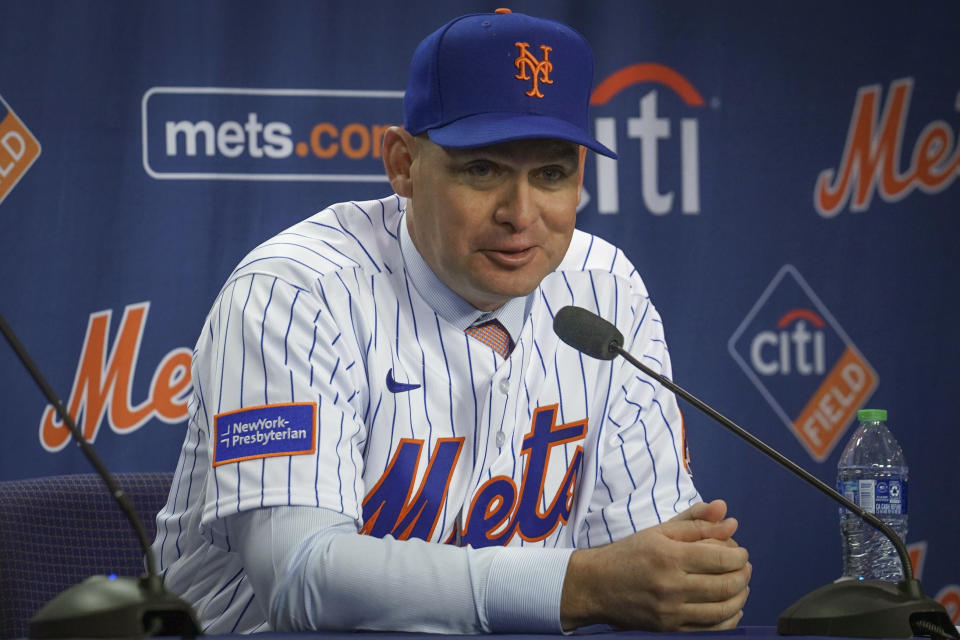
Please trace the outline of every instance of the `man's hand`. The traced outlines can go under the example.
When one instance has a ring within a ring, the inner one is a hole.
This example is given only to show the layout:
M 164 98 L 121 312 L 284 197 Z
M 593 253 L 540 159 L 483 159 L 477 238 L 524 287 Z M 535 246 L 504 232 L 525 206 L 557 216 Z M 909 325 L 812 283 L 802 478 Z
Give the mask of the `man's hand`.
M 738 525 L 735 519 L 726 517 L 726 505 L 721 499 L 708 503 L 699 503 L 668 521 L 602 547 L 575 551 L 571 556 L 564 583 L 561 604 L 561 618 L 565 631 L 588 624 L 605 623 L 624 628 L 655 630 L 716 630 L 734 628 L 743 616 L 742 610 L 749 592 L 748 584 L 752 571 L 747 552 L 732 539 Z

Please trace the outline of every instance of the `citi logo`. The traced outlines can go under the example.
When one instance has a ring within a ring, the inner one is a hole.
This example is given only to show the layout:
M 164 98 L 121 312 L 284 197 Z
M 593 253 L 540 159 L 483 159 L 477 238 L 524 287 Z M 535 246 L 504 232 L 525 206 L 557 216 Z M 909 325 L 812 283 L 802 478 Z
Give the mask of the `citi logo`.
M 626 137 L 639 143 L 639 153 L 641 198 L 645 208 L 655 215 L 664 215 L 677 210 L 685 214 L 701 213 L 699 142 L 699 120 L 693 117 L 671 118 L 660 116 L 660 97 L 657 89 L 651 89 L 639 99 L 637 116 L 626 118 L 625 131 Z M 595 108 L 604 106 L 629 87 L 646 83 L 657 83 L 675 93 L 688 107 L 701 108 L 706 104 L 700 93 L 684 76 L 669 67 L 655 63 L 639 63 L 620 69 L 599 83 L 592 94 L 590 104 Z M 619 123 L 615 117 L 601 116 L 594 120 L 596 139 L 619 155 L 620 160 L 600 156 L 596 157 L 596 205 L 600 214 L 614 214 L 620 212 L 620 163 L 626 160 L 625 148 L 618 149 Z M 661 153 L 674 154 L 680 153 L 680 184 L 661 184 L 660 165 Z M 622 176 L 634 183 L 635 176 Z
M 763 376 L 786 375 L 795 372 L 801 375 L 822 375 L 826 372 L 825 357 L 825 335 L 823 330 L 827 323 L 811 309 L 793 309 L 782 316 L 777 322 L 777 330 L 760 331 L 751 341 L 750 360 L 753 368 Z
M 817 462 L 825 460 L 853 421 L 857 410 L 866 404 L 879 382 L 877 374 L 810 286 L 793 266 L 785 265 L 777 274 L 731 337 L 728 346 L 730 353 L 785 425 Z

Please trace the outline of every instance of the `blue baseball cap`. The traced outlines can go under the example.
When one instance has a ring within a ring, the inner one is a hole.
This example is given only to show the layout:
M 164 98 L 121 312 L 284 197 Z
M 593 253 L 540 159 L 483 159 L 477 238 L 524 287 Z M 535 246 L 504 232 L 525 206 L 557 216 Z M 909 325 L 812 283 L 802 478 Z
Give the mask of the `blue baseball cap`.
M 590 134 L 588 115 L 593 79 L 593 56 L 586 39 L 571 28 L 555 21 L 497 9 L 493 14 L 471 14 L 454 19 L 424 39 L 413 54 L 404 102 L 405 127 L 413 136 L 426 132 L 431 141 L 441 146 L 456 148 L 473 148 L 521 139 L 544 138 L 571 141 L 613 158 L 617 155 Z

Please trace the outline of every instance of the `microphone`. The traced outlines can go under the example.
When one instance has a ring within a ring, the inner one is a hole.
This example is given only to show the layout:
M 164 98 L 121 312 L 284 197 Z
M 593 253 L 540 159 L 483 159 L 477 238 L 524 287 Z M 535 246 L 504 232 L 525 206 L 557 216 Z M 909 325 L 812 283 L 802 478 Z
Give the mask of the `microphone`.
M 619 354 L 618 350 L 623 344 L 623 335 L 615 326 L 597 315 L 583 308 L 574 306 L 565 306 L 559 310 L 555 316 L 553 325 L 554 331 L 566 344 L 594 358 L 604 360 L 611 360 Z
M 63 591 L 42 607 L 29 623 L 29 638 L 140 638 L 153 635 L 194 637 L 202 634 L 193 611 L 188 604 L 166 590 L 156 570 L 146 530 L 126 494 L 120 489 L 112 475 L 89 444 L 4 317 L 0 313 L 0 330 L 21 361 L 56 411 L 134 529 L 146 561 L 146 575 L 139 578 L 110 576 L 93 576 Z
M 620 355 L 633 365 L 815 488 L 842 505 L 885 535 L 895 547 L 901 562 L 904 578 L 896 584 L 878 580 L 840 580 L 809 593 L 786 609 L 778 620 L 778 632 L 782 635 L 825 635 L 876 638 L 927 636 L 936 637 L 960 637 L 942 605 L 924 595 L 919 581 L 914 578 L 907 550 L 897 534 L 878 517 L 862 508 L 783 455 L 670 380 L 644 365 L 623 349 L 623 335 L 614 325 L 586 309 L 568 305 L 558 311 L 554 319 L 554 331 L 564 343 L 592 357 L 608 361 Z

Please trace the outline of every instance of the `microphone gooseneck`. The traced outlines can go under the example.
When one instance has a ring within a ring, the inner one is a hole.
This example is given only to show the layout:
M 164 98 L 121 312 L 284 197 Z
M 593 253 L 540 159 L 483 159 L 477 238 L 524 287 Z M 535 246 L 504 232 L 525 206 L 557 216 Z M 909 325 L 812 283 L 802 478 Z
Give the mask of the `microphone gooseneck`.
M 960 637 L 942 605 L 924 596 L 919 582 L 914 577 L 907 549 L 894 530 L 874 514 L 866 511 L 806 470 L 667 378 L 647 367 L 623 348 L 623 336 L 615 326 L 590 311 L 577 307 L 568 306 L 559 310 L 554 319 L 554 331 L 566 344 L 592 357 L 608 360 L 620 355 L 637 368 L 784 467 L 876 528 L 890 540 L 897 552 L 902 566 L 904 579 L 896 585 L 879 581 L 847 580 L 828 585 L 809 594 L 787 609 L 778 622 L 778 632 L 785 635 L 846 635 L 858 637 L 910 637 L 915 634 L 949 637 Z
M 148 552 L 150 545 L 146 529 L 134 510 L 129 498 L 116 483 L 112 475 L 103 463 L 95 451 L 84 438 L 81 432 L 49 384 L 40 372 L 38 367 L 1 314 L 0 315 L 0 330 L 45 396 L 67 427 L 71 434 L 102 480 L 136 533 L 140 545 L 145 554 L 147 573 L 152 576 L 156 575 L 155 562 L 152 554 Z
M 629 362 L 737 435 L 816 488 L 827 496 L 832 498 L 882 532 L 893 543 L 903 567 L 904 579 L 909 581 L 914 577 L 907 549 L 893 529 L 874 514 L 864 510 L 858 505 L 776 450 L 667 378 L 655 372 L 637 360 L 630 354 L 618 346 L 617 351 Z
M 34 638 L 59 638 L 80 637 L 103 638 L 142 637 L 152 635 L 181 635 L 187 637 L 202 635 L 194 613 L 188 605 L 166 590 L 157 572 L 146 529 L 125 492 L 121 489 L 108 469 L 88 442 L 62 403 L 4 317 L 0 313 L 0 331 L 66 426 L 134 529 L 146 563 L 146 574 L 140 578 L 94 576 L 65 590 L 44 606 L 31 620 L 29 637 Z

